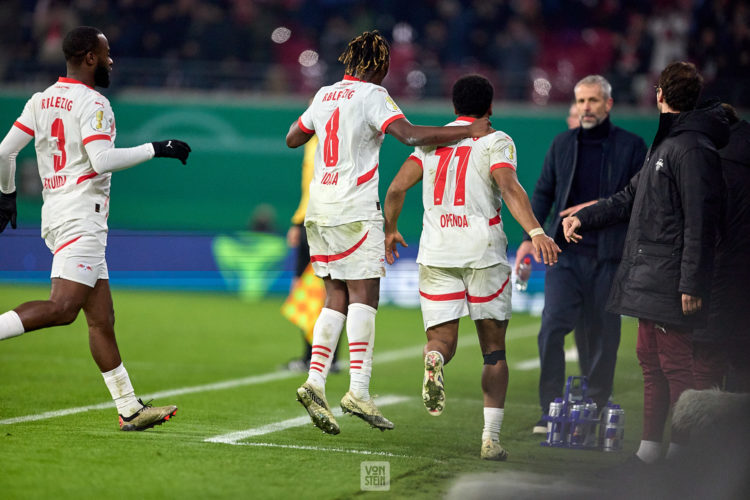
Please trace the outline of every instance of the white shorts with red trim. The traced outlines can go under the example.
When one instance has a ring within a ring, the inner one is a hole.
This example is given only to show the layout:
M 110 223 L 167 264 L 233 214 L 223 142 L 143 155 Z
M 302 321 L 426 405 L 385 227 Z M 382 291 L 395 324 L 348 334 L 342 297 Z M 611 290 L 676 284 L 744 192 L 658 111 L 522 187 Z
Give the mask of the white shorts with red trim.
M 93 288 L 99 279 L 109 279 L 105 256 L 107 231 L 93 224 L 88 223 L 84 220 L 75 220 L 64 224 L 60 227 L 48 233 L 45 242 L 53 253 L 52 268 L 50 278 L 60 278 L 80 283 Z
M 334 226 L 320 226 L 313 222 L 307 222 L 306 227 L 312 265 L 316 275 L 322 278 L 329 276 L 333 279 L 342 280 L 350 280 L 380 278 L 385 276 L 384 234 L 381 220 L 372 221 L 366 220 Z
M 479 269 L 467 268 L 447 268 L 428 266 L 419 264 L 419 275 L 420 301 L 425 331 L 431 327 L 469 315 L 472 320 L 487 319 L 505 320 L 510 319 L 512 311 L 511 299 L 512 289 L 510 277 L 511 271 L 508 266 L 501 264 Z

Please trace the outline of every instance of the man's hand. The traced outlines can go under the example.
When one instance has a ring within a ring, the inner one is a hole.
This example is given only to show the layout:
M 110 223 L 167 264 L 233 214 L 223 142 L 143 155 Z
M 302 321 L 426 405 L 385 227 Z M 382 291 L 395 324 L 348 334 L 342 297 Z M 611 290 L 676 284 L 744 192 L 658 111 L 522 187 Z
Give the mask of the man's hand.
M 583 208 L 595 204 L 598 200 L 593 200 L 591 201 L 572 206 L 565 209 L 558 214 L 562 217 L 566 217 L 572 215 L 573 215 Z
M 702 298 L 686 294 L 682 294 L 682 307 L 683 315 L 689 315 L 694 314 L 701 310 L 702 306 Z
M 12 228 L 17 229 L 17 219 L 16 196 L 17 194 L 14 190 L 14 192 L 7 194 L 0 192 L 0 233 L 4 230 L 9 221 Z
M 475 120 L 468 126 L 469 130 L 470 137 L 475 138 L 482 137 L 492 132 L 491 124 L 488 118 L 484 117 Z
M 569 216 L 564 218 L 562 222 L 564 233 L 565 238 L 567 242 L 572 243 L 578 243 L 583 237 L 575 231 L 581 227 L 581 223 L 579 218 L 575 216 Z
M 391 233 L 387 232 L 385 235 L 385 252 L 386 260 L 390 266 L 400 257 L 397 248 L 397 244 L 400 243 L 404 247 L 408 247 L 402 236 L 400 232 L 396 230 L 397 231 Z
M 158 158 L 162 157 L 179 159 L 183 165 L 185 165 L 191 149 L 187 143 L 175 139 L 171 140 L 154 142 L 152 144 L 155 152 L 154 157 Z
M 537 262 L 540 262 L 539 254 L 546 265 L 553 266 L 557 261 L 557 255 L 562 251 L 553 239 L 545 234 L 540 234 L 533 237 L 531 242 L 532 242 L 535 252 L 535 258 Z

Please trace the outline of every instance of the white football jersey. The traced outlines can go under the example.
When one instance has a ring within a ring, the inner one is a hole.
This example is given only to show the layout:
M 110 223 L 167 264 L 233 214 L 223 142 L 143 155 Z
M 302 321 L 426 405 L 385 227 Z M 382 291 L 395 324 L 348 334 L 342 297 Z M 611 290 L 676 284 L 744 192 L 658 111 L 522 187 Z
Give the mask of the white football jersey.
M 508 135 L 500 130 L 477 139 L 468 138 L 446 146 L 418 147 L 410 158 L 420 164 L 423 170 L 422 180 L 424 215 L 417 262 L 428 266 L 464 268 L 483 268 L 502 263 L 507 265 L 507 240 L 500 215 L 502 203 L 501 194 L 491 174 L 495 168 L 516 168 L 517 163 L 515 145 Z M 467 117 L 461 117 L 446 126 L 467 125 L 475 119 Z
M 34 137 L 39 173 L 43 185 L 42 238 L 46 237 L 47 233 L 65 222 L 78 219 L 86 219 L 105 229 L 109 206 L 110 185 L 111 173 L 98 174 L 94 171 L 84 146 L 92 141 L 106 140 L 114 143 L 116 133 L 114 116 L 109 101 L 94 89 L 74 79 L 60 77 L 58 81 L 43 92 L 34 94 L 25 105 L 23 112 L 14 125 Z
M 383 87 L 345 75 L 343 80 L 319 90 L 308 108 L 299 119 L 298 124 L 303 131 L 317 134 L 320 141 L 315 154 L 314 173 L 309 189 L 310 197 L 305 220 L 324 226 L 333 226 L 361 220 L 382 220 L 378 192 L 378 169 L 379 153 L 386 129 L 390 123 L 405 116 Z

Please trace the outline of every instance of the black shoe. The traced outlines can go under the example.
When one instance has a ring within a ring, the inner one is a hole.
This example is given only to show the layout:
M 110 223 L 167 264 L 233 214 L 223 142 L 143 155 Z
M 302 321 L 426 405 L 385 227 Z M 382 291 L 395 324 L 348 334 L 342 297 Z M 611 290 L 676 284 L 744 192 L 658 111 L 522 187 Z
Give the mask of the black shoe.
M 547 421 L 543 419 L 540 419 L 534 426 L 532 432 L 532 434 L 547 434 L 548 424 L 547 426 Z

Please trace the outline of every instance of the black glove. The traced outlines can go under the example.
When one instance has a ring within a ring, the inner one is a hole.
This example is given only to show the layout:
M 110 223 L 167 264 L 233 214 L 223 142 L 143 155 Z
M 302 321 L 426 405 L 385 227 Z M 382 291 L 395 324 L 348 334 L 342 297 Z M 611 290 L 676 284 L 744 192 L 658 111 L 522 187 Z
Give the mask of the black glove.
M 155 152 L 154 157 L 160 158 L 158 157 L 174 158 L 179 159 L 184 166 L 191 150 L 191 149 L 187 143 L 177 140 L 170 140 L 166 141 L 160 141 L 152 143 Z
M 0 233 L 4 230 L 9 221 L 12 228 L 16 230 L 17 226 L 16 192 L 14 192 L 7 194 L 0 192 Z

